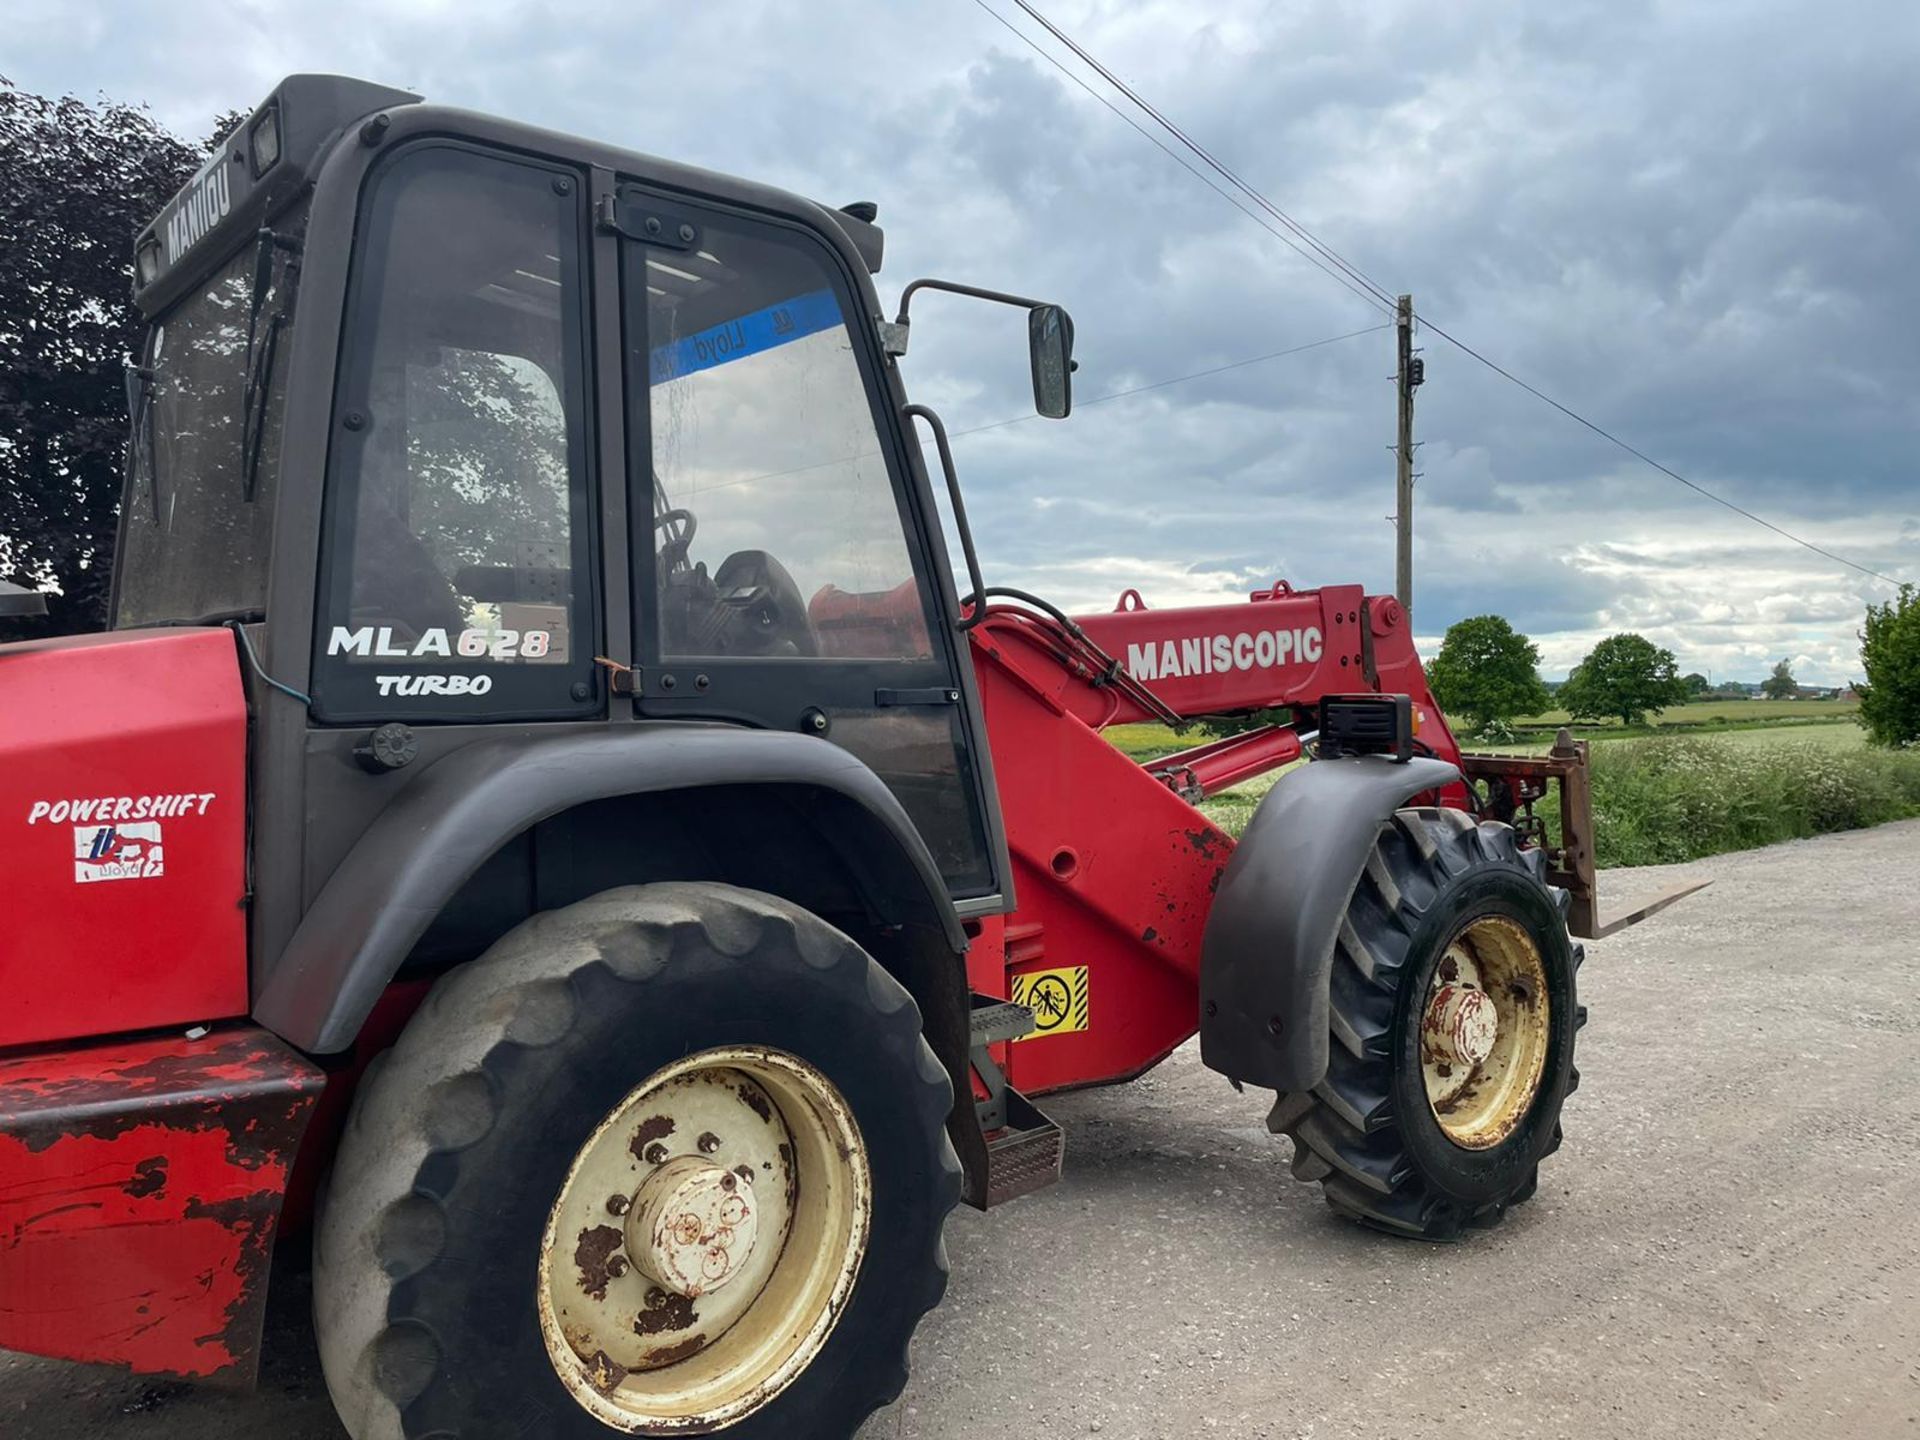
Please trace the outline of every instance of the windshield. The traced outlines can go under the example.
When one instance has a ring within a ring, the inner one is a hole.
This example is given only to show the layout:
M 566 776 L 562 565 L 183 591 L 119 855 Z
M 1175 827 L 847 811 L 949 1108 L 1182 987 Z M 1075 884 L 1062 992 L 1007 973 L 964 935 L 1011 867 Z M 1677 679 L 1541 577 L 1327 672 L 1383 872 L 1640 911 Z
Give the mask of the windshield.
M 249 335 L 256 251 L 249 245 L 150 329 L 141 362 L 149 372 L 144 401 L 136 398 L 128 478 L 121 518 L 116 625 L 129 626 L 263 611 L 289 346 L 286 321 L 272 322 L 284 309 L 287 261 L 277 257 L 253 329 L 258 375 L 268 383 L 259 398 L 260 434 L 250 499 L 243 443 L 252 439 L 245 421 L 249 368 Z M 277 354 L 270 369 L 263 364 L 270 335 Z

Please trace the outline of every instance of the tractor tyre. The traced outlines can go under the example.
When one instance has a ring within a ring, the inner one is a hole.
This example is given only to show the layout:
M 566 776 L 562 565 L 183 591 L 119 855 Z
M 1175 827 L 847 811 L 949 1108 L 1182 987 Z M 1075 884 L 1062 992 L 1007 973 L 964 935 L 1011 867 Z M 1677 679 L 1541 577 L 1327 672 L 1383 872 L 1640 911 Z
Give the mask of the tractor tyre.
M 1490 1226 L 1536 1190 L 1538 1162 L 1559 1148 L 1561 1104 L 1578 1085 L 1573 1046 L 1586 1012 L 1577 1004 L 1575 978 L 1584 954 L 1566 929 L 1567 894 L 1546 884 L 1541 851 L 1519 848 L 1513 829 L 1447 807 L 1400 810 L 1382 829 L 1341 924 L 1329 981 L 1331 1037 L 1327 1075 L 1311 1091 L 1279 1095 L 1268 1128 L 1292 1138 L 1295 1177 L 1319 1183 L 1334 1210 L 1382 1231 L 1429 1240 L 1456 1240 L 1470 1228 Z
M 319 1346 L 328 1387 L 352 1440 L 410 1437 L 595 1437 L 723 1432 L 745 1440 L 842 1440 L 905 1386 L 909 1336 L 946 1289 L 943 1223 L 959 1197 L 961 1171 L 945 1132 L 953 1093 L 908 993 L 845 934 L 781 899 L 718 884 L 675 883 L 617 889 L 527 920 L 475 960 L 445 975 L 356 1097 L 317 1222 L 314 1289 Z

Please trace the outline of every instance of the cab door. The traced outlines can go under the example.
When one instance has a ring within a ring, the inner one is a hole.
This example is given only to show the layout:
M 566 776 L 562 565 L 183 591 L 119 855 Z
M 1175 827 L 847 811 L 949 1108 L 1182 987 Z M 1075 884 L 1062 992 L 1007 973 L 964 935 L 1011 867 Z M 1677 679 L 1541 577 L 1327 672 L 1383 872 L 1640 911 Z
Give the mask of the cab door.
M 919 829 L 956 899 L 987 909 L 1005 874 L 1004 843 L 986 790 L 983 736 L 950 600 L 942 605 L 930 505 L 907 463 L 899 426 L 885 397 L 867 305 L 843 256 L 811 228 L 623 187 L 618 198 L 627 379 L 637 709 L 643 716 L 723 720 L 814 734 L 857 755 L 887 782 Z

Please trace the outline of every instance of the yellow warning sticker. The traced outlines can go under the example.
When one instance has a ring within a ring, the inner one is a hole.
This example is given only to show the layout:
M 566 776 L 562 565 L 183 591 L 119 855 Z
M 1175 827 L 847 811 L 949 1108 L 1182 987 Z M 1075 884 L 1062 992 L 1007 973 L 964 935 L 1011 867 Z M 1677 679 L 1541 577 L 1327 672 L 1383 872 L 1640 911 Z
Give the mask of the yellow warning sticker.
M 1089 1027 L 1089 974 L 1087 966 L 1025 972 L 1011 977 L 1011 1000 L 1033 1010 L 1036 1026 L 1032 1033 L 1022 1038 L 1028 1040 L 1058 1034 L 1086 1031 Z

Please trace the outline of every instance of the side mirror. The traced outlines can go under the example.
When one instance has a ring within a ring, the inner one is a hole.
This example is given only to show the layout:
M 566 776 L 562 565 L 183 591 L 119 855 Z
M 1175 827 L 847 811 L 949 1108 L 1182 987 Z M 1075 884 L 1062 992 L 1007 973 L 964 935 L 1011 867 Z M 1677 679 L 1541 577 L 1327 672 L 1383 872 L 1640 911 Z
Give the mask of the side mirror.
M 44 595 L 4 581 L 0 581 L 0 618 L 27 618 L 40 617 L 46 615 L 46 604 Z
M 1029 312 L 1029 340 L 1034 401 L 1037 412 L 1045 418 L 1067 418 L 1071 408 L 1071 373 L 1076 367 L 1072 357 L 1073 323 L 1065 309 L 1052 303 L 1033 306 Z

